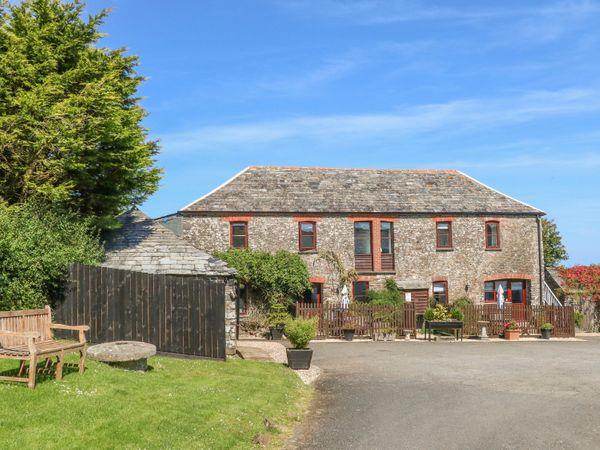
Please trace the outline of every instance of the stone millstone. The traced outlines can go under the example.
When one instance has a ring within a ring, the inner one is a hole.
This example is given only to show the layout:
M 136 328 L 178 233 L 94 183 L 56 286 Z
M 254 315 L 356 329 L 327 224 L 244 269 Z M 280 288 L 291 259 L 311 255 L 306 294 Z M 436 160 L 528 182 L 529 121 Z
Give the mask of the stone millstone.
M 130 370 L 147 371 L 147 358 L 156 355 L 156 346 L 152 344 L 135 341 L 117 341 L 90 346 L 87 351 L 87 355 L 92 359 L 110 364 L 110 365 Z

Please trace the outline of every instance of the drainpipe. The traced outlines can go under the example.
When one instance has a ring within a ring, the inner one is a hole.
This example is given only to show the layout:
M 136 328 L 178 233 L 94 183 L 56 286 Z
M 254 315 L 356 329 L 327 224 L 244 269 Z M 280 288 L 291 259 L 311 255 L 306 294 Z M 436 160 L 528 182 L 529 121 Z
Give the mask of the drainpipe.
M 543 248 L 542 229 L 541 215 L 536 216 L 538 239 L 538 251 L 539 273 L 539 304 L 542 305 L 543 301 L 543 292 L 544 270 Z

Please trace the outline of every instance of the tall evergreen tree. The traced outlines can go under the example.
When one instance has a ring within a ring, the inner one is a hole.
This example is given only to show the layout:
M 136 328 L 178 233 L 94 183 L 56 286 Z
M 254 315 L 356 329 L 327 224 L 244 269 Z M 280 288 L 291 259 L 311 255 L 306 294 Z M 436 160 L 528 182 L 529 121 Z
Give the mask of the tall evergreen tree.
M 138 57 L 126 55 L 124 49 L 110 50 L 96 45 L 102 35 L 98 30 L 108 11 L 83 19 L 84 4 L 80 1 L 40 0 L 25 0 L 17 5 L 0 0 L 0 198 L 10 204 L 22 202 L 30 198 L 37 198 L 74 207 L 84 214 L 98 217 L 100 226 L 110 225 L 114 217 L 124 210 L 143 201 L 157 189 L 161 171 L 154 167 L 154 158 L 158 151 L 157 142 L 149 140 L 142 121 L 146 114 L 140 105 L 137 90 L 143 78 L 136 73 Z
M 562 238 L 554 221 L 550 219 L 546 219 L 542 218 L 542 231 L 543 245 L 544 261 L 546 266 L 555 266 L 562 261 L 567 259 L 568 255 L 565 247 L 562 242 Z

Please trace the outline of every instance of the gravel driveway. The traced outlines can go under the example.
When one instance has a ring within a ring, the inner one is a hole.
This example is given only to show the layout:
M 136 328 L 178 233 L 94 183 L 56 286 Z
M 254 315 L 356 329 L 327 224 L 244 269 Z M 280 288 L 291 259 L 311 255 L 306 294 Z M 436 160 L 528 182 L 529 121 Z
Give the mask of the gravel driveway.
M 590 338 L 585 342 L 504 342 L 492 343 L 470 342 L 322 343 L 314 344 L 315 354 L 313 361 L 323 369 L 323 375 L 317 382 L 317 399 L 305 423 L 297 432 L 290 443 L 290 448 L 315 449 L 383 449 L 400 448 L 423 449 L 497 449 L 600 448 L 600 338 Z

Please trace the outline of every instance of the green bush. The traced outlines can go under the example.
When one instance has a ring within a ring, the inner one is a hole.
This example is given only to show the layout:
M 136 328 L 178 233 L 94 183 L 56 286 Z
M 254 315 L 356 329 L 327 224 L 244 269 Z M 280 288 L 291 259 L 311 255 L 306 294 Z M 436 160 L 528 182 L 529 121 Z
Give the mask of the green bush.
M 452 317 L 450 313 L 445 306 L 441 304 L 437 304 L 434 308 L 427 308 L 424 315 L 425 320 L 430 321 L 443 321 L 448 320 Z
M 550 323 L 545 323 L 541 325 L 540 329 L 543 330 L 553 330 L 554 326 Z
M 463 307 L 468 306 L 473 304 L 472 300 L 469 298 L 465 296 L 457 298 L 453 303 L 452 303 L 454 307 Z
M 455 307 L 454 307 L 450 310 L 450 314 L 451 318 L 459 321 L 463 321 L 464 319 L 464 314 L 459 308 Z
M 103 253 L 101 244 L 89 221 L 81 219 L 74 214 L 60 209 L 48 208 L 38 202 L 11 206 L 0 205 L 0 310 L 11 310 L 39 308 L 53 301 L 63 288 L 68 265 L 75 262 L 96 265 L 102 260 Z
M 387 278 L 385 284 L 385 288 L 381 290 L 369 290 L 367 294 L 366 302 L 375 305 L 400 305 L 404 304 L 405 300 L 404 292 L 399 289 L 394 279 L 392 278 Z
M 306 265 L 299 255 L 284 251 L 279 251 L 273 254 L 268 252 L 248 249 L 230 249 L 225 252 L 216 252 L 215 256 L 225 261 L 231 267 L 238 271 L 238 280 L 263 296 L 264 300 L 270 303 L 282 302 L 287 303 L 302 299 L 306 291 L 310 289 L 309 274 Z
M 269 313 L 268 314 L 268 325 L 271 327 L 276 327 L 283 326 L 291 319 L 291 315 L 289 314 L 285 305 L 279 302 L 275 302 L 271 304 Z
M 575 318 L 575 324 L 577 328 L 582 329 L 583 325 L 584 318 L 584 314 L 580 311 L 575 311 L 575 315 L 574 320 Z
M 302 349 L 306 348 L 311 340 L 315 338 L 316 334 L 316 319 L 306 319 L 296 318 L 288 321 L 285 327 L 284 332 L 291 344 L 297 349 Z

